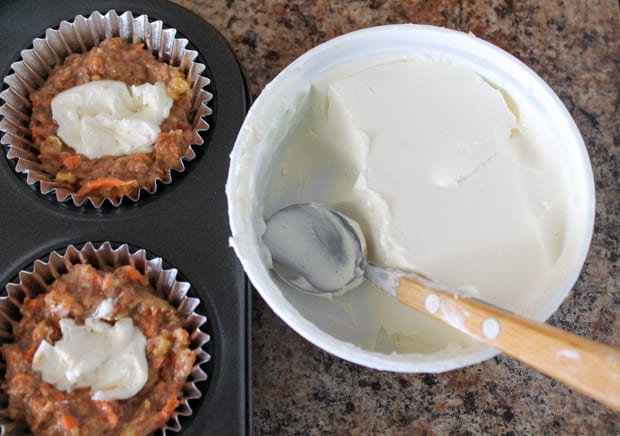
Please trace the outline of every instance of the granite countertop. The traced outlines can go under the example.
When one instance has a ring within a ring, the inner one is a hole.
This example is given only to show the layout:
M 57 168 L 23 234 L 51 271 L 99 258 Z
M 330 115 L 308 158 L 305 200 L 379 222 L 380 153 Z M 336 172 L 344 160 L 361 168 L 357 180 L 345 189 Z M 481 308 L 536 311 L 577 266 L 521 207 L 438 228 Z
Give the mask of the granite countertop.
M 246 72 L 255 98 L 278 72 L 305 51 L 337 35 L 368 26 L 391 23 L 427 23 L 472 32 L 512 53 L 541 75 L 565 103 L 581 131 L 592 161 L 597 193 L 595 233 L 585 267 L 571 294 L 550 320 L 550 324 L 620 348 L 620 145 L 619 112 L 620 19 L 617 0 L 582 1 L 492 0 L 427 0 L 309 1 L 174 0 L 209 21 L 227 38 Z M 620 434 L 620 415 L 523 365 L 502 355 L 472 367 L 434 375 L 395 374 L 367 369 L 333 357 L 301 338 L 275 316 L 258 295 L 253 296 L 253 429 L 258 434 Z

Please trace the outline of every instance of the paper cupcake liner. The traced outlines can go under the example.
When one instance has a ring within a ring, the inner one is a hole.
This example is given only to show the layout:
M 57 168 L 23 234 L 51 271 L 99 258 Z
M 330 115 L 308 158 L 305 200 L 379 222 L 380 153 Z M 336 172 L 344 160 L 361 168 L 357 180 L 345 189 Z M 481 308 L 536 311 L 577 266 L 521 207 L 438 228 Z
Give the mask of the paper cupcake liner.
M 188 400 L 200 399 L 202 394 L 195 383 L 207 380 L 208 376 L 202 365 L 210 361 L 211 357 L 206 350 L 206 346 L 210 340 L 210 336 L 199 329 L 208 321 L 206 317 L 195 312 L 201 300 L 187 296 L 190 286 L 189 282 L 177 281 L 177 269 L 164 269 L 162 258 L 147 259 L 146 250 L 138 250 L 132 253 L 128 245 L 124 244 L 115 249 L 108 241 L 96 247 L 89 241 L 80 250 L 71 244 L 63 254 L 56 251 L 52 252 L 47 260 L 36 260 L 32 266 L 32 270 L 24 270 L 19 273 L 19 282 L 6 285 L 6 295 L 0 298 L 0 345 L 13 341 L 13 324 L 19 322 L 21 316 L 19 308 L 26 297 L 33 297 L 46 292 L 48 287 L 59 277 L 68 272 L 72 265 L 81 264 L 89 264 L 96 268 L 109 267 L 115 268 L 125 265 L 131 265 L 147 276 L 151 286 L 184 316 L 182 326 L 190 333 L 190 348 L 198 351 L 194 366 L 182 390 L 183 399 L 161 431 L 165 436 L 169 432 L 177 432 L 181 430 L 180 416 L 192 416 L 192 410 Z M 0 435 L 27 434 L 26 423 L 12 421 L 8 415 L 8 395 L 3 390 L 0 394 Z M 6 370 L 4 359 L 0 359 L 0 377 L 4 378 Z
M 21 60 L 10 65 L 14 73 L 4 78 L 7 89 L 0 93 L 0 98 L 5 102 L 0 108 L 0 131 L 4 132 L 0 142 L 8 148 L 7 155 L 8 159 L 16 159 L 15 171 L 26 174 L 26 182 L 30 185 L 38 184 L 41 194 L 54 194 L 58 202 L 71 200 L 77 207 L 89 202 L 98 209 L 107 199 L 113 206 L 118 207 L 124 197 L 137 202 L 143 190 L 153 195 L 157 190 L 157 181 L 168 185 L 172 180 L 172 170 L 168 171 L 165 177 L 153 180 L 151 185 L 140 188 L 135 195 L 116 198 L 93 198 L 88 195 L 78 195 L 59 184 L 43 167 L 38 157 L 38 150 L 31 137 L 29 125 L 31 114 L 30 93 L 42 86 L 55 65 L 60 64 L 69 54 L 86 52 L 107 38 L 118 37 L 133 43 L 143 42 L 158 60 L 179 68 L 186 74 L 193 96 L 192 115 L 193 138 L 185 154 L 180 160 L 178 172 L 186 170 L 183 161 L 192 161 L 196 155 L 192 147 L 202 145 L 204 141 L 199 133 L 210 128 L 204 118 L 213 112 L 206 104 L 214 97 L 204 89 L 211 81 L 203 75 L 206 66 L 196 61 L 198 51 L 187 49 L 189 41 L 183 38 L 176 38 L 176 29 L 165 27 L 162 21 L 150 21 L 146 15 L 134 17 L 131 12 L 125 12 L 119 16 L 114 10 L 103 15 L 95 10 L 87 19 L 81 15 L 76 16 L 72 22 L 62 21 L 57 29 L 47 29 L 44 38 L 34 38 L 32 49 L 21 51 Z

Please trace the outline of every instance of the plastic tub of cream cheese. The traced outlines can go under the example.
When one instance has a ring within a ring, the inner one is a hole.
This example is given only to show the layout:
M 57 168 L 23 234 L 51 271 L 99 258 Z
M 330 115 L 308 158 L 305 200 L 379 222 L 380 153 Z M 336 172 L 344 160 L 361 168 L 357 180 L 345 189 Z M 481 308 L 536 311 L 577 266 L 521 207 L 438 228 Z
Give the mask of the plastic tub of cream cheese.
M 392 25 L 375 27 L 340 36 L 310 50 L 284 69 L 264 90 L 251 109 L 235 142 L 227 184 L 231 243 L 253 285 L 276 314 L 303 337 L 323 349 L 346 360 L 372 368 L 402 372 L 441 372 L 477 363 L 496 355 L 497 351 L 410 309 L 368 283 L 331 299 L 306 294 L 288 287 L 270 271 L 270 256 L 261 239 L 267 219 L 278 209 L 294 203 L 315 202 L 329 205 L 358 220 L 367 238 L 369 260 L 384 266 L 412 270 L 504 308 L 538 321 L 546 320 L 561 304 L 580 274 L 592 237 L 594 214 L 594 190 L 591 166 L 581 135 L 562 102 L 539 76 L 512 55 L 470 34 L 424 25 Z

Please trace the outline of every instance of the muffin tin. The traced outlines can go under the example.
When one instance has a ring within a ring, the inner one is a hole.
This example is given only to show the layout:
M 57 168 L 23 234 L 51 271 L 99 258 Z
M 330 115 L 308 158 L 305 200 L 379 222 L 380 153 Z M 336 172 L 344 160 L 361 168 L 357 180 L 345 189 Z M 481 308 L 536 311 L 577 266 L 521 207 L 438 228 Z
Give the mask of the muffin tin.
M 205 74 L 212 80 L 206 89 L 215 96 L 209 104 L 214 114 L 206 118 L 211 128 L 203 133 L 204 145 L 197 147 L 197 158 L 187 164 L 186 172 L 174 175 L 171 185 L 160 186 L 156 194 L 142 198 L 136 203 L 124 203 L 119 207 L 79 207 L 59 202 L 28 186 L 23 175 L 15 172 L 13 161 L 0 156 L 0 207 L 3 212 L 0 253 L 0 289 L 17 280 L 18 271 L 30 268 L 36 259 L 44 259 L 54 250 L 63 252 L 70 245 L 108 241 L 146 250 L 149 257 L 161 257 L 168 266 L 178 269 L 180 277 L 192 285 L 189 294 L 200 298 L 199 312 L 207 316 L 207 322 L 202 329 L 212 337 L 207 348 L 212 360 L 206 365 L 208 380 L 197 384 L 203 394 L 201 399 L 190 402 L 193 412 L 192 416 L 181 420 L 183 435 L 225 434 L 251 434 L 250 292 L 242 269 L 228 243 L 229 230 L 224 189 L 231 149 L 250 102 L 248 89 L 239 64 L 222 36 L 201 18 L 180 7 L 162 0 L 149 1 L 61 0 L 46 2 L 31 0 L 5 0 L 0 6 L 0 23 L 4 32 L 0 44 L 0 74 L 4 77 L 11 73 L 10 64 L 20 59 L 20 51 L 30 47 L 34 38 L 43 36 L 47 28 L 56 27 L 62 20 L 71 20 L 78 14 L 87 15 L 96 10 L 104 13 L 114 8 L 118 13 L 130 11 L 136 15 L 145 14 L 176 29 L 179 36 L 190 40 L 189 47 L 199 52 L 198 61 L 208 66 Z

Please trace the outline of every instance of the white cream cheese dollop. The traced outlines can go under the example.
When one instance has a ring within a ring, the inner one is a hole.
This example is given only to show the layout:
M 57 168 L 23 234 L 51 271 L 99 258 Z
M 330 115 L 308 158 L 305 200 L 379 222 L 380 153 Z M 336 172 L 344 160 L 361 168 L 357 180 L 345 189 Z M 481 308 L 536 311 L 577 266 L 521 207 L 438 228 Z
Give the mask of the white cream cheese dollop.
M 41 373 L 43 380 L 63 391 L 80 388 L 91 388 L 91 399 L 105 401 L 130 398 L 139 392 L 146 383 L 148 376 L 148 368 L 146 356 L 146 339 L 130 318 L 123 318 L 116 321 L 114 325 L 95 318 L 87 318 L 84 325 L 78 325 L 71 319 L 61 319 L 60 326 L 63 337 L 53 345 L 43 340 L 35 353 L 33 359 L 33 369 Z
M 302 117 L 286 136 L 280 154 L 276 154 L 264 201 L 265 218 L 288 204 L 310 202 L 330 204 L 359 222 L 367 238 L 370 261 L 383 266 L 414 270 L 456 288 L 465 287 L 487 301 L 525 315 L 530 305 L 563 279 L 570 257 L 564 253 L 567 213 L 567 182 L 550 155 L 547 129 L 528 113 L 519 113 L 519 104 L 475 72 L 440 59 L 401 59 L 373 62 L 341 69 L 312 83 L 305 107 L 298 110 Z M 365 283 L 361 287 L 330 302 L 297 293 L 285 294 L 303 316 L 334 336 L 365 349 L 387 353 L 434 353 L 456 346 L 469 347 L 480 346 L 457 332 L 414 312 Z
M 167 92 L 166 85 L 162 82 L 129 86 L 121 81 L 102 80 L 91 82 L 67 89 L 54 97 L 51 104 L 52 114 L 58 126 L 58 136 L 76 151 L 92 159 L 108 156 L 116 156 L 139 153 L 150 153 L 153 149 L 153 145 L 160 131 L 160 125 L 169 115 L 173 102 Z

